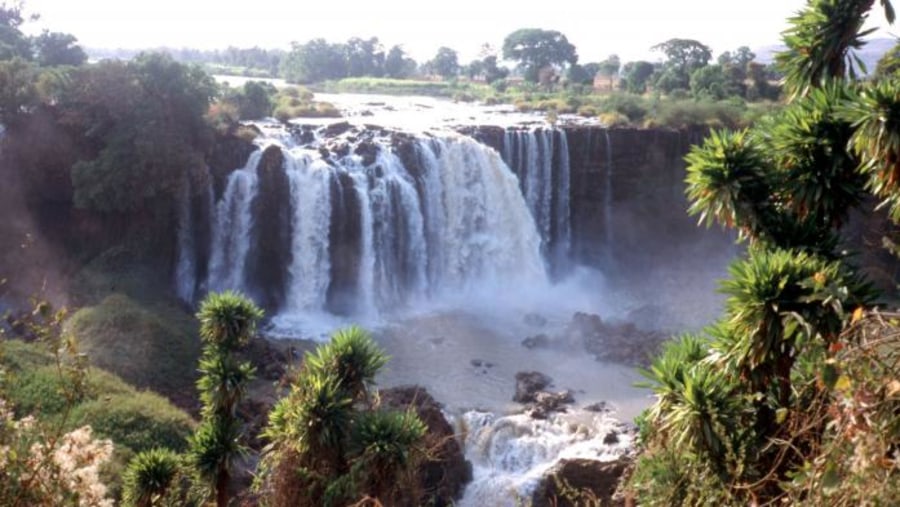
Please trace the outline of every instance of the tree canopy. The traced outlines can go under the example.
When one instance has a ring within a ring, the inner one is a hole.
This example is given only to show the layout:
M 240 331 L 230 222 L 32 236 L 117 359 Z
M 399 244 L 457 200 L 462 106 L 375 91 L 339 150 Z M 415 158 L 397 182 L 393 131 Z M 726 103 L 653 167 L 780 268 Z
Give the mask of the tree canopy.
M 511 33 L 504 39 L 502 54 L 505 59 L 517 61 L 519 67 L 524 73 L 526 80 L 533 82 L 538 82 L 540 70 L 548 66 L 561 67 L 577 63 L 578 58 L 576 49 L 563 34 L 557 31 L 532 28 L 522 28 Z
M 657 86 L 665 91 L 669 91 L 680 88 L 685 90 L 689 88 L 691 74 L 697 69 L 707 65 L 712 57 L 712 52 L 709 47 L 693 39 L 683 39 L 673 38 L 652 47 L 653 51 L 661 51 L 666 58 L 663 64 L 663 75 L 668 77 L 663 83 L 658 82 Z
M 461 68 L 458 61 L 458 56 L 456 51 L 447 47 L 440 47 L 437 51 L 436 56 L 425 65 L 434 73 L 446 79 L 454 77 L 458 75 Z

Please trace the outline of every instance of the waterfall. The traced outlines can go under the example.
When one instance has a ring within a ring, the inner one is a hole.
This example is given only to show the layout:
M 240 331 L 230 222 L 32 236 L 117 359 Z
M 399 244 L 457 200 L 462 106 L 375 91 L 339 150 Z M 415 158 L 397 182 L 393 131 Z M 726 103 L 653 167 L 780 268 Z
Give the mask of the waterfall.
M 212 244 L 208 273 L 208 288 L 212 291 L 221 291 L 229 289 L 239 290 L 244 288 L 245 268 L 249 247 L 250 231 L 252 224 L 251 203 L 256 194 L 258 183 L 256 170 L 262 155 L 262 150 L 256 150 L 251 154 L 245 166 L 231 173 L 223 195 L 216 206 L 214 217 Z
M 570 193 L 570 169 L 567 138 L 564 130 L 539 128 L 530 130 L 506 130 L 502 147 L 503 159 L 518 177 L 522 192 L 542 240 L 542 249 L 553 273 L 567 267 L 571 246 Z
M 361 315 L 375 315 L 410 303 L 508 283 L 538 284 L 547 282 L 540 236 L 516 179 L 497 152 L 465 136 L 455 135 L 409 137 L 404 146 L 395 145 L 394 139 L 367 132 L 368 140 L 348 139 L 351 149 L 302 148 L 275 133 L 258 142 L 262 146 L 277 146 L 283 158 L 284 181 L 290 190 L 273 196 L 262 193 L 279 188 L 260 184 L 262 150 L 254 151 L 244 167 L 229 174 L 225 189 L 213 212 L 211 249 L 206 286 L 211 290 L 237 289 L 253 291 L 259 281 L 248 270 L 248 258 L 253 258 L 253 272 L 276 267 L 259 267 L 259 251 L 273 246 L 254 244 L 258 228 L 267 224 L 254 201 L 266 202 L 267 210 L 285 210 L 290 218 L 290 238 L 283 239 L 292 251 L 284 259 L 286 276 L 283 301 L 270 298 L 270 314 L 293 315 L 315 312 Z M 569 222 L 555 216 L 549 191 L 555 144 L 551 131 L 527 148 L 533 151 L 533 192 L 539 196 L 544 233 Z M 266 175 L 280 169 L 270 167 L 276 158 L 266 155 Z
M 319 309 L 324 306 L 330 279 L 330 271 L 331 267 L 329 255 L 328 231 L 331 218 L 331 197 L 330 188 L 333 176 L 328 165 L 320 160 L 314 160 L 306 154 L 289 153 L 285 158 L 286 172 L 290 186 L 291 207 L 293 211 L 292 220 L 292 245 L 293 259 L 289 269 L 290 279 L 287 292 L 287 310 L 294 312 Z

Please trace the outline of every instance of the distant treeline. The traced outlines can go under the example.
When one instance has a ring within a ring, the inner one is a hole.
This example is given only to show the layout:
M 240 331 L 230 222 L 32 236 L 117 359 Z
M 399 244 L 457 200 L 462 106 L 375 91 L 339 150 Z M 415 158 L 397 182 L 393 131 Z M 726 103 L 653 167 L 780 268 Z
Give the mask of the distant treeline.
M 164 52 L 172 56 L 175 60 L 186 63 L 211 64 L 222 66 L 224 70 L 246 70 L 250 69 L 260 71 L 269 77 L 278 77 L 281 61 L 288 52 L 280 49 L 263 49 L 258 47 L 246 48 L 239 48 L 231 46 L 225 49 L 205 50 L 189 48 L 168 48 L 164 47 L 149 49 L 108 49 L 88 48 L 87 52 L 91 59 L 99 60 L 104 59 L 118 59 L 129 60 L 144 52 Z

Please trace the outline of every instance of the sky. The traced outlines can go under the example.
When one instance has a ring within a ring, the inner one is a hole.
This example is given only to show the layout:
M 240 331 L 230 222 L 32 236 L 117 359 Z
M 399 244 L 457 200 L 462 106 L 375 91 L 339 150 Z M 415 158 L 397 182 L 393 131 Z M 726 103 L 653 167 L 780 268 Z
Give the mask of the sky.
M 246 0 L 239 2 L 216 0 L 25 0 L 26 12 L 40 14 L 40 19 L 25 28 L 33 34 L 43 29 L 73 33 L 84 46 L 96 48 L 147 48 L 158 47 L 216 49 L 229 46 L 289 49 L 291 41 L 303 42 L 320 37 L 339 43 L 351 37 L 377 37 L 386 48 L 398 43 L 419 62 L 432 58 L 440 45 L 457 50 L 463 63 L 475 57 L 485 42 L 499 49 L 505 36 L 518 28 L 541 28 L 561 31 L 577 49 L 582 63 L 601 60 L 614 53 L 626 61 L 639 59 L 660 60 L 660 54 L 650 51 L 651 46 L 671 38 L 693 38 L 711 47 L 715 55 L 744 45 L 754 48 L 780 43 L 780 34 L 787 26 L 786 19 L 807 3 L 803 0 L 545 0 L 541 1 L 445 0 L 438 2 L 426 0 L 318 0 L 312 1 Z M 869 20 L 872 26 L 887 27 L 880 11 Z M 880 29 L 876 37 L 893 37 L 900 29 Z

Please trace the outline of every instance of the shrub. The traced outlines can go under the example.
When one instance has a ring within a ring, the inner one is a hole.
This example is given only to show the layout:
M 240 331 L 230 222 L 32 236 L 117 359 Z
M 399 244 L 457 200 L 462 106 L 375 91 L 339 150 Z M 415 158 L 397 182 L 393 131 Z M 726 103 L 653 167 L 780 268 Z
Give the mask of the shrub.
M 90 425 L 97 435 L 110 439 L 118 445 L 122 445 L 135 452 L 139 452 L 162 446 L 177 451 L 186 450 L 187 438 L 192 432 L 196 424 L 187 414 L 171 405 L 167 400 L 153 393 L 147 392 L 131 392 L 111 395 L 106 394 L 94 400 L 82 403 L 75 407 L 71 415 L 72 423 L 77 426 Z
M 606 127 L 612 128 L 615 127 L 625 127 L 630 125 L 630 122 L 628 118 L 620 113 L 614 112 L 608 113 L 603 113 L 598 116 L 600 123 Z
M 605 101 L 600 104 L 600 108 L 602 112 L 617 113 L 623 115 L 628 118 L 630 122 L 640 122 L 648 113 L 648 109 L 643 98 L 637 95 L 626 93 L 612 93 L 606 97 Z
M 107 297 L 98 305 L 81 309 L 71 317 L 66 326 L 90 358 L 92 364 L 116 373 L 129 382 L 141 388 L 149 388 L 179 400 L 185 400 L 194 395 L 192 387 L 196 377 L 194 366 L 199 356 L 200 347 L 199 341 L 193 333 L 194 321 L 177 307 L 159 304 L 143 304 L 123 294 L 115 294 Z

